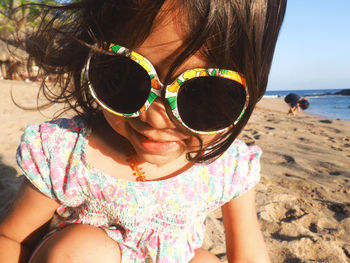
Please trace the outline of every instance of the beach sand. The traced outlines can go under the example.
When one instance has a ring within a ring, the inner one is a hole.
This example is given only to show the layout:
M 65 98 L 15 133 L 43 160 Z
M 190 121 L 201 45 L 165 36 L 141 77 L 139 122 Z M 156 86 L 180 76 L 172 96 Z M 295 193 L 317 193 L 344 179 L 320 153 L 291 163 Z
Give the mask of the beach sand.
M 257 210 L 271 259 L 272 263 L 298 263 L 319 262 L 342 263 L 350 262 L 350 122 L 321 118 L 303 113 L 295 117 L 287 116 L 288 106 L 280 99 L 264 98 L 258 105 L 240 138 L 248 144 L 258 144 L 263 150 L 261 162 L 261 181 L 257 186 Z M 18 186 L 20 173 L 15 161 L 15 152 L 22 134 L 27 124 L 48 120 L 53 112 L 60 108 L 44 110 L 44 116 L 37 112 L 23 111 L 13 104 L 10 97 L 10 90 L 12 89 L 15 100 L 26 106 L 36 106 L 37 83 L 0 80 L 0 110 L 1 114 L 0 131 L 0 214 L 5 211 Z M 203 247 L 215 253 L 222 261 L 226 262 L 223 226 L 220 209 L 210 215 L 207 220 L 207 230 Z

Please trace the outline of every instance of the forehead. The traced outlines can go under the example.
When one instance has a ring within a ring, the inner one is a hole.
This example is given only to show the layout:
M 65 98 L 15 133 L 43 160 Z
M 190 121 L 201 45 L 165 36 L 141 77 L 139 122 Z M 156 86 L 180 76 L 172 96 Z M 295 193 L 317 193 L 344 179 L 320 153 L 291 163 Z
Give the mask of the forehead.
M 159 12 L 154 22 L 151 32 L 142 44 L 134 50 L 146 57 L 153 64 L 160 75 L 164 75 L 167 70 L 177 57 L 185 48 L 184 44 L 188 33 L 188 28 L 184 9 L 174 4 L 165 4 L 170 1 L 166 1 L 166 2 Z M 175 73 L 176 74 L 195 67 L 205 67 L 207 63 L 204 57 L 198 52 L 186 60 Z
M 167 0 L 164 5 L 163 5 L 154 21 L 151 32 L 145 40 L 137 49 L 140 53 L 145 55 L 150 51 L 155 51 L 164 57 L 168 56 L 176 50 L 180 50 L 183 45 L 186 35 L 186 27 L 185 23 L 180 21 L 179 15 L 182 11 L 181 8 L 174 4 L 170 5 Z

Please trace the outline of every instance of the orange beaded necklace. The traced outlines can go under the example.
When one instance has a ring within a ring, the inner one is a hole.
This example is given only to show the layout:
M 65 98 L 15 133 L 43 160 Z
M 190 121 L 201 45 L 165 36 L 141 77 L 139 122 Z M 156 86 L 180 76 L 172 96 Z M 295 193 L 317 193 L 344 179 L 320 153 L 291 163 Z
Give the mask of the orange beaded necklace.
M 128 156 L 127 160 L 131 169 L 134 171 L 133 174 L 135 177 L 136 175 L 136 181 L 147 181 L 146 176 L 145 178 L 145 173 L 139 165 L 139 162 L 137 160 L 135 155 L 133 154 L 132 154 Z

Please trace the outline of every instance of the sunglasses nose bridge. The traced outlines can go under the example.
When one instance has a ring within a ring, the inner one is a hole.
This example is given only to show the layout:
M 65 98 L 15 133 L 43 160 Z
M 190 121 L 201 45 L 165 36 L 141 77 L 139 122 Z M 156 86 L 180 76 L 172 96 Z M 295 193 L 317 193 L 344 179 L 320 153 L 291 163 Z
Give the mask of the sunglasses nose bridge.
M 155 78 L 151 80 L 151 92 L 153 93 L 158 97 L 162 97 L 162 90 L 163 90 L 165 85 L 160 81 L 158 77 L 155 77 Z
M 146 102 L 144 111 L 146 111 L 157 98 L 162 98 L 162 91 L 164 87 L 164 84 L 160 82 L 157 76 L 156 76 L 151 79 L 151 88 L 149 96 Z

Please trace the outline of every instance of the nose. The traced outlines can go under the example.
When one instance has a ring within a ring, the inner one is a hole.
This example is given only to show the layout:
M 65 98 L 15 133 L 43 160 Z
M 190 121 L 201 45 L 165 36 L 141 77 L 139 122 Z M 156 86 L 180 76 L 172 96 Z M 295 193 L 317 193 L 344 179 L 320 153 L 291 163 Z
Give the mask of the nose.
M 148 124 L 152 127 L 156 129 L 172 129 L 176 127 L 172 121 L 170 120 L 163 103 L 161 98 L 157 97 L 153 102 L 146 111 L 142 113 L 139 117 L 142 121 Z

